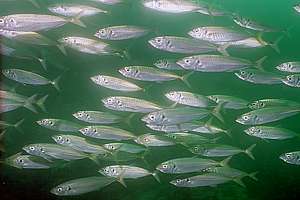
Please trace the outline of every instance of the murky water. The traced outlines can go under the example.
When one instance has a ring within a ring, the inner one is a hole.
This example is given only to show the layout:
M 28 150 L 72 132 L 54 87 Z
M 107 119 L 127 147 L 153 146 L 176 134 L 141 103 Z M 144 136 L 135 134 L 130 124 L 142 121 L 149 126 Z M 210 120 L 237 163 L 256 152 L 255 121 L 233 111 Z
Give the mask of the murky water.
M 221 94 L 239 97 L 250 101 L 267 98 L 280 98 L 300 102 L 300 90 L 284 85 L 258 85 L 242 81 L 232 73 L 195 73 L 189 77 L 190 89 L 180 80 L 158 83 L 153 83 L 138 81 L 132 81 L 147 90 L 143 92 L 123 93 L 96 86 L 89 78 L 100 73 L 123 78 L 118 72 L 119 68 L 129 65 L 139 65 L 152 66 L 157 59 L 166 58 L 179 59 L 185 56 L 161 51 L 150 46 L 147 41 L 154 37 L 162 35 L 187 36 L 187 32 L 195 27 L 212 25 L 238 28 L 229 17 L 212 17 L 196 13 L 175 15 L 156 12 L 143 7 L 140 0 L 127 0 L 126 3 L 112 6 L 107 6 L 87 1 L 89 5 L 94 5 L 109 11 L 110 13 L 81 18 L 88 28 L 83 28 L 70 23 L 61 27 L 41 33 L 53 40 L 68 36 L 92 37 L 99 28 L 116 25 L 133 25 L 145 27 L 152 31 L 147 35 L 136 39 L 108 42 L 118 49 L 126 50 L 130 57 L 126 59 L 115 56 L 100 56 L 84 54 L 68 49 L 66 57 L 55 47 L 44 47 L 32 46 L 9 40 L 2 40 L 6 44 L 28 55 L 45 58 L 47 70 L 44 70 L 38 61 L 31 59 L 23 59 L 1 56 L 1 69 L 18 68 L 40 74 L 52 80 L 61 75 L 59 92 L 50 86 L 26 86 L 2 77 L 2 84 L 14 88 L 16 92 L 28 96 L 37 94 L 41 97 L 49 95 L 45 105 L 48 112 L 40 111 L 36 114 L 22 108 L 1 115 L 3 120 L 13 124 L 22 119 L 26 121 L 21 125 L 22 133 L 13 128 L 7 129 L 3 143 L 6 152 L 1 154 L 3 159 L 22 151 L 22 147 L 31 143 L 54 143 L 50 136 L 60 133 L 39 126 L 35 121 L 45 118 L 55 118 L 68 120 L 83 125 L 88 125 L 75 119 L 72 114 L 80 110 L 89 110 L 108 111 L 100 100 L 109 96 L 128 96 L 142 98 L 166 107 L 171 106 L 171 102 L 164 97 L 165 93 L 171 90 L 183 90 L 204 95 Z M 224 136 L 217 142 L 245 149 L 252 144 L 258 144 L 253 152 L 255 161 L 242 154 L 234 156 L 230 162 L 230 166 L 249 173 L 258 172 L 256 181 L 246 178 L 242 179 L 247 187 L 242 187 L 234 182 L 227 183 L 213 187 L 177 188 L 168 182 L 188 175 L 168 175 L 160 173 L 161 184 L 150 176 L 134 180 L 126 180 L 127 188 L 116 182 L 100 190 L 74 197 L 60 197 L 49 193 L 53 187 L 63 182 L 77 178 L 101 175 L 96 171 L 105 166 L 117 163 L 139 166 L 153 171 L 157 165 L 169 159 L 195 156 L 180 145 L 169 147 L 152 147 L 146 157 L 147 164 L 139 159 L 127 162 L 115 162 L 101 161 L 99 166 L 87 159 L 69 162 L 49 169 L 39 170 L 19 169 L 6 165 L 1 165 L 1 182 L 0 193 L 1 199 L 109 199 L 122 200 L 143 199 L 147 200 L 188 199 L 299 199 L 300 166 L 287 164 L 278 158 L 282 153 L 300 150 L 299 138 L 270 142 L 246 135 L 243 131 L 246 127 L 235 122 L 236 117 L 250 110 L 227 110 L 223 112 L 225 121 L 223 127 L 231 131 L 232 137 Z M 250 1 L 230 0 L 217 0 L 212 3 L 224 10 L 244 16 L 280 30 L 290 30 L 288 35 L 281 32 L 263 34 L 265 41 L 275 41 L 279 36 L 284 36 L 279 45 L 280 53 L 269 47 L 257 49 L 229 49 L 230 55 L 255 61 L 266 55 L 268 57 L 263 66 L 266 71 L 277 72 L 275 66 L 285 61 L 300 60 L 299 54 L 300 16 L 291 8 L 298 2 L 293 0 L 280 1 L 276 0 L 254 0 Z M 70 3 L 83 1 L 59 1 L 42 0 L 38 1 L 40 8 L 36 8 L 26 1 L 0 1 L 0 15 L 23 13 L 50 14 L 46 7 L 54 3 L 66 2 Z M 129 131 L 137 135 L 157 132 L 149 130 L 140 119 L 144 114 L 137 114 L 128 122 L 112 125 Z M 296 116 L 269 124 L 272 126 L 283 127 L 298 132 L 300 116 Z M 126 119 L 130 114 L 113 111 Z M 104 140 L 90 139 L 100 144 L 108 143 Z M 178 76 L 187 73 L 178 71 Z M 79 132 L 73 134 L 80 136 Z

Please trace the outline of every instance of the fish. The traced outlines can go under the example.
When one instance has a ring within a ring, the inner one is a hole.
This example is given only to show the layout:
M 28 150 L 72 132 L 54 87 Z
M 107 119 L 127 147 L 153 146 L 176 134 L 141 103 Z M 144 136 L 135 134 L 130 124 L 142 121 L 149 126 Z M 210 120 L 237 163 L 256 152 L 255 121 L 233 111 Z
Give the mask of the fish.
M 74 179 L 60 184 L 51 189 L 51 193 L 58 196 L 74 196 L 83 194 L 99 190 L 102 188 L 107 186 L 115 182 L 115 178 L 96 176 L 91 176 L 93 177 L 88 177 L 84 178 Z
M 210 100 L 208 97 L 198 94 L 189 92 L 181 91 L 171 91 L 165 94 L 165 96 L 170 100 L 176 103 L 177 104 L 188 105 L 186 106 L 205 108 L 212 107 L 216 105 L 214 101 Z
M 23 107 L 35 113 L 37 113 L 37 111 L 30 103 L 29 101 L 29 103 L 25 102 L 20 102 L 9 99 L 1 99 L 1 102 L 0 113 L 3 113 L 13 111 L 19 108 Z
M 113 5 L 118 4 L 124 2 L 124 0 L 92 0 L 90 1 L 98 2 L 109 5 Z
M 213 143 L 215 142 L 215 139 L 211 139 L 197 134 L 187 133 L 182 133 L 178 132 L 176 133 L 167 133 L 166 136 L 174 140 L 176 143 L 181 144 L 185 146 L 200 144 Z
M 54 86 L 56 90 L 60 90 L 58 83 L 60 79 L 60 76 L 55 79 L 52 81 L 38 74 L 20 69 L 4 69 L 3 68 L 2 73 L 5 77 L 9 79 L 23 84 L 32 85 L 49 85 L 49 84 Z
M 285 72 L 294 73 L 300 73 L 300 62 L 296 61 L 292 62 L 286 62 L 279 65 L 275 67 L 277 70 Z
M 244 125 L 259 125 L 277 121 L 299 114 L 300 110 L 300 108 L 295 108 L 287 107 L 283 106 L 285 107 L 278 107 L 264 108 L 252 111 L 244 114 L 237 118 L 236 121 L 237 122 Z
M 77 112 L 72 114 L 75 118 L 81 121 L 82 121 L 93 124 L 109 124 L 118 123 L 123 120 L 122 119 L 120 116 L 107 112 L 93 111 L 79 111 Z
M 109 89 L 126 92 L 134 92 L 143 90 L 144 89 L 135 84 L 125 80 L 118 78 L 110 76 L 102 75 L 98 75 L 90 78 L 94 83 L 98 85 Z
M 282 79 L 282 81 L 284 84 L 289 86 L 292 87 L 300 88 L 300 74 L 295 74 L 287 76 L 286 77 Z
M 10 127 L 14 128 L 20 132 L 23 133 L 22 129 L 20 127 L 23 123 L 25 119 L 22 119 L 13 124 L 5 121 L 1 121 L 0 119 L 0 128 L 3 129 L 10 128 Z
M 154 66 L 155 66 L 160 69 L 169 70 L 183 70 L 183 68 L 179 65 L 177 64 L 175 59 L 159 59 L 161 60 L 157 60 L 154 64 Z
M 0 19 L 0 29 L 2 29 L 14 31 L 35 32 L 42 31 L 46 31 L 52 29 L 57 28 L 64 25 L 69 22 L 67 19 L 60 17 L 51 15 L 29 14 L 12 14 L 14 15 L 1 16 Z
M 88 155 L 81 152 L 75 150 L 69 147 L 64 146 L 55 144 L 39 143 L 37 144 L 29 144 L 23 147 L 22 149 L 29 154 L 34 156 L 38 156 L 43 158 L 49 161 L 52 161 L 56 159 L 60 160 L 69 161 L 82 159 L 86 158 L 90 158 L 89 157 Z
M 233 21 L 238 25 L 241 27 L 252 30 L 262 32 L 276 32 L 278 31 L 274 29 L 260 24 L 259 23 L 248 18 L 236 15 L 233 17 Z
M 80 151 L 85 153 L 105 155 L 109 152 L 103 147 L 99 145 L 93 144 L 87 141 L 85 138 L 73 135 L 65 135 L 59 134 L 61 135 L 56 135 L 52 136 L 52 139 L 58 144 L 69 147 L 75 150 Z
M 148 41 L 149 44 L 153 47 L 160 50 L 173 53 L 188 54 L 197 54 L 221 51 L 221 49 L 219 49 L 217 45 L 210 43 L 206 41 L 190 38 L 171 36 L 159 36 L 161 37 L 156 37 Z
M 100 173 L 105 176 L 111 177 L 115 178 L 126 187 L 125 183 L 124 183 L 123 179 L 135 179 L 151 175 L 159 182 L 160 182 L 158 177 L 156 173 L 153 173 L 143 168 L 138 167 L 134 166 L 126 165 L 112 165 L 103 168 L 98 171 Z
M 83 53 L 102 56 L 105 55 L 114 55 L 122 57 L 123 56 L 123 52 L 119 52 L 118 50 L 112 48 L 110 44 L 105 43 L 101 41 L 83 37 L 71 36 L 67 37 L 63 37 L 57 41 L 62 44 L 62 45 Z
M 21 169 L 50 169 L 53 164 L 50 162 L 42 158 L 36 156 L 28 155 L 22 155 L 22 153 L 18 153 L 16 154 L 11 156 L 5 159 L 4 163 L 5 163 L 13 167 Z
M 177 76 L 179 75 L 174 74 L 155 68 L 143 66 L 127 66 L 120 69 L 119 68 L 119 73 L 128 78 L 144 81 L 157 82 L 169 81 L 179 79 L 183 80 L 183 77 Z
M 257 172 L 249 173 L 247 173 L 243 171 L 233 168 L 226 166 L 214 166 L 207 168 L 203 171 L 208 173 L 212 173 L 219 174 L 223 176 L 228 177 L 234 179 L 243 179 L 244 177 L 248 177 L 256 181 L 258 181 L 258 179 L 256 177 Z M 242 182 L 239 183 L 243 184 Z
M 295 152 L 291 152 L 285 153 L 281 155 L 280 156 L 279 158 L 285 162 L 289 164 L 298 165 L 300 165 L 300 151 L 293 151 Z
M 199 145 L 196 145 L 189 148 L 188 150 L 195 154 L 207 157 L 223 157 L 232 156 L 240 153 L 244 153 L 254 160 L 255 159 L 252 153 L 253 149 L 255 148 L 256 144 L 251 145 L 251 146 L 244 150 L 237 147 L 227 145 L 217 144 L 203 144 Z
M 290 139 L 298 136 L 298 134 L 290 130 L 282 128 L 266 126 L 253 126 L 243 131 L 246 133 L 246 134 L 252 136 L 264 139 L 281 140 Z
M 82 125 L 79 125 L 70 121 L 59 119 L 41 119 L 43 120 L 38 120 L 36 123 L 41 126 L 47 128 L 51 130 L 63 132 L 75 132 L 82 128 Z
M 146 150 L 146 148 L 142 146 L 133 144 L 125 143 L 106 143 L 108 144 L 104 144 L 103 147 L 108 150 L 114 152 L 118 151 L 130 153 L 136 154 L 139 153 L 144 153 Z
M 142 121 L 148 124 L 165 125 L 179 124 L 181 123 L 190 122 L 195 120 L 199 120 L 208 116 L 211 114 L 211 111 L 201 108 L 183 107 L 179 107 L 181 108 L 162 109 L 164 110 L 155 111 L 148 114 L 142 118 Z
M 270 72 L 260 71 L 256 69 L 244 69 L 237 72 L 234 74 L 240 79 L 251 83 L 258 84 L 274 85 L 275 84 L 282 84 L 282 76 Z
M 155 134 L 145 134 L 137 137 L 134 141 L 139 144 L 143 145 L 147 147 L 159 147 L 168 146 L 172 146 L 176 144 L 172 139 L 167 137 L 167 136 Z
M 294 5 L 293 8 L 297 13 L 300 13 L 300 4 L 296 4 L 298 5 Z
M 106 140 L 114 140 L 118 141 L 127 140 L 131 140 L 136 138 L 136 136 L 132 134 L 132 133 L 125 130 L 108 126 L 88 126 L 79 130 L 83 135 L 94 138 Z
M 248 108 L 249 101 L 236 97 L 232 96 L 224 95 L 209 95 L 207 97 L 218 104 L 222 104 L 222 108 L 231 109 L 239 110 L 240 109 L 244 109 Z
M 300 107 L 300 103 L 293 101 L 282 99 L 260 99 L 262 100 L 257 100 L 251 103 L 250 103 L 248 107 L 253 110 L 255 110 L 263 108 L 282 107 L 285 107 L 283 106 L 290 107 Z
M 226 13 L 209 8 L 209 6 L 204 4 L 203 2 L 196 2 L 185 0 L 143 0 L 143 6 L 146 8 L 165 13 L 177 14 L 188 13 L 200 13 L 205 15 L 218 16 L 222 16 Z
M 177 62 L 178 65 L 187 70 L 199 71 L 204 72 L 230 72 L 239 70 L 251 67 L 256 65 L 256 63 L 243 59 L 233 57 L 218 55 L 196 55 L 198 56 L 194 56 L 186 57 L 178 61 Z
M 183 158 L 178 158 L 166 161 L 160 164 L 155 169 L 163 173 L 170 174 L 179 174 L 197 172 L 201 172 L 201 171 L 210 167 L 223 166 L 227 166 L 228 162 L 229 162 L 230 158 L 226 158 L 226 159 L 220 162 L 208 159 L 199 158 L 195 157 L 187 157 Z
M 109 40 L 125 40 L 129 39 L 138 38 L 145 35 L 149 33 L 149 30 L 145 29 L 146 28 L 136 26 L 128 25 L 122 25 L 120 26 L 113 26 L 100 29 L 94 34 L 94 36 L 100 39 Z
M 102 99 L 102 102 L 106 108 L 117 111 L 133 112 L 142 113 L 147 113 L 155 111 L 162 109 L 160 106 L 154 103 L 141 99 L 134 98 L 130 97 L 120 96 L 111 96 L 113 97 L 109 97 Z
M 94 7 L 86 5 L 65 3 L 67 4 L 56 4 L 48 7 L 48 10 L 53 13 L 56 14 L 58 14 L 67 17 L 74 17 L 78 18 L 82 17 L 91 16 L 101 13 L 108 13 L 107 11 Z
M 189 33 L 187 34 L 196 39 L 199 39 L 214 43 L 223 42 L 231 42 L 243 40 L 249 38 L 249 35 L 233 29 L 225 27 L 211 26 L 206 26 L 204 27 L 199 27 L 195 28 L 188 32 Z
M 170 182 L 173 185 L 177 187 L 186 187 L 190 188 L 199 187 L 203 187 L 208 186 L 213 187 L 217 185 L 226 183 L 232 181 L 234 181 L 234 179 L 217 174 L 213 173 L 209 173 L 202 175 L 198 175 L 182 179 L 177 179 Z

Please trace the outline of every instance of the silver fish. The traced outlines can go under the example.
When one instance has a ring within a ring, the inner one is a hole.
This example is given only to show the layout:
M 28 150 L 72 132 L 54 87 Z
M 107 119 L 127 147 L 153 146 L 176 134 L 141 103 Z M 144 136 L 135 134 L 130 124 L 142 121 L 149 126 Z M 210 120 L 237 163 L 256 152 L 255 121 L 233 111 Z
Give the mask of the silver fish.
M 295 62 L 286 62 L 281 64 L 277 66 L 276 65 L 276 69 L 278 69 L 280 71 L 292 73 L 300 73 L 300 62 L 299 62 L 293 61 Z
M 51 161 L 54 159 L 63 160 L 68 161 L 81 159 L 88 158 L 88 155 L 81 152 L 75 150 L 69 147 L 67 147 L 55 144 L 50 144 L 40 143 L 38 144 L 30 144 L 23 147 L 23 150 L 29 154 L 32 155 L 41 157 L 49 161 Z
M 269 108 L 264 108 L 252 111 L 244 114 L 236 119 L 236 123 L 237 122 L 244 125 L 259 125 L 276 121 L 290 117 L 295 115 L 299 113 L 300 112 L 300 108 L 282 107 L 273 107 Z
M 87 193 L 98 190 L 104 187 L 109 185 L 114 182 L 116 182 L 114 178 L 107 177 L 93 176 L 94 177 L 81 178 L 68 181 L 58 185 L 59 186 L 54 187 L 50 192 L 58 196 L 72 196 L 79 195 Z
M 113 26 L 100 29 L 94 34 L 94 36 L 101 39 L 110 40 L 124 40 L 128 39 L 137 38 L 145 35 L 149 32 L 147 29 L 140 27 L 128 25 L 123 25 L 121 26 Z
M 162 125 L 150 124 L 146 124 L 146 126 L 152 130 L 168 133 L 181 132 L 186 132 L 193 131 L 193 130 L 198 128 L 202 126 L 200 123 L 200 125 L 197 123 L 191 123 L 187 122 L 187 123 L 176 124 L 168 125 Z
M 209 42 L 196 39 L 187 38 L 183 37 L 169 36 L 160 36 L 162 37 L 157 37 L 152 39 L 148 41 L 150 45 L 154 47 L 155 48 L 165 51 L 174 53 L 189 54 L 196 54 L 213 52 L 218 51 L 218 47 L 214 44 L 210 43 Z
M 96 154 L 104 154 L 109 153 L 102 146 L 90 143 L 85 138 L 73 135 L 63 135 L 59 134 L 61 135 L 56 135 L 52 136 L 52 139 L 58 144 L 65 146 L 70 147 L 75 150 L 87 153 Z
M 30 155 L 23 155 L 20 153 L 18 153 L 5 159 L 5 163 L 11 166 L 21 169 L 48 169 L 51 167 L 52 163 L 42 158 Z
M 224 27 L 211 26 L 207 26 L 205 27 L 198 27 L 188 32 L 189 35 L 194 38 L 203 40 L 214 43 L 219 42 L 230 42 L 243 40 L 250 37 L 246 34 L 244 34 L 239 31 L 232 29 Z
M 248 107 L 249 101 L 247 101 L 243 99 L 236 97 L 224 95 L 209 95 L 208 98 L 212 100 L 218 104 L 223 104 L 222 107 L 228 109 L 244 109 Z
M 196 145 L 192 147 L 189 148 L 190 151 L 195 154 L 200 155 L 207 157 L 223 157 L 232 156 L 240 153 L 244 153 L 254 160 L 255 159 L 252 153 L 253 149 L 255 148 L 256 144 L 251 145 L 251 146 L 244 150 L 239 148 L 227 145 L 215 144 L 203 144 L 199 145 Z
M 136 137 L 136 136 L 129 132 L 125 130 L 117 128 L 106 126 L 88 126 L 79 130 L 83 135 L 88 136 L 94 138 L 108 140 L 114 140 L 118 141 L 135 139 Z
M 6 56 L 10 56 L 14 55 L 14 54 L 16 50 L 16 49 L 10 47 L 3 44 L 1 44 L 0 47 L 1 47 L 0 50 L 0 54 Z
M 118 78 L 110 76 L 100 75 L 95 76 L 91 77 L 91 80 L 98 85 L 99 85 L 106 88 L 119 91 L 129 92 L 133 92 L 143 90 L 142 88 L 135 84 L 125 80 Z
M 169 81 L 179 79 L 183 80 L 183 77 L 178 76 L 178 75 L 167 72 L 164 71 L 156 68 L 141 66 L 129 66 L 119 69 L 119 73 L 128 78 L 131 78 L 137 80 L 156 82 Z
M 293 138 L 299 135 L 296 134 L 296 133 L 287 129 L 274 127 L 264 126 L 253 126 L 255 127 L 251 127 L 243 131 L 247 134 L 251 136 L 253 136 L 264 139 L 281 140 Z
M 186 57 L 178 61 L 177 60 L 177 64 L 181 66 L 183 68 L 189 70 L 205 72 L 229 72 L 238 70 L 246 68 L 253 66 L 257 65 L 256 64 L 244 59 L 236 58 L 227 56 L 217 55 L 196 55 L 198 56 L 194 56 Z
M 215 140 L 202 136 L 198 134 L 184 133 L 178 132 L 176 133 L 167 133 L 166 136 L 174 140 L 176 143 L 181 144 L 185 146 L 193 145 L 198 144 L 212 143 L 216 141 Z
M 65 132 L 75 132 L 79 130 L 82 126 L 72 122 L 66 120 L 58 119 L 42 119 L 37 121 L 37 124 L 43 127 L 47 128 L 51 130 Z
M 147 113 L 155 111 L 162 109 L 161 107 L 156 104 L 153 103 L 142 99 L 133 98 L 129 97 L 115 96 L 113 97 L 108 97 L 104 99 L 102 99 L 102 101 L 105 107 L 109 109 L 119 111 L 134 112 L 143 113 Z
M 300 151 L 295 151 L 293 152 L 285 153 L 281 155 L 280 154 L 280 159 L 289 164 L 298 165 L 300 165 Z
M 236 15 L 233 17 L 233 21 L 238 25 L 244 28 L 257 31 L 266 32 L 275 32 L 278 31 L 272 28 L 267 27 L 256 22 L 248 18 L 247 18 L 240 16 Z
M 253 110 L 262 109 L 260 108 L 283 107 L 300 107 L 300 103 L 293 101 L 281 99 L 262 99 L 253 102 L 248 105 L 249 108 Z
M 22 119 L 20 120 L 15 123 L 10 123 L 5 121 L 1 121 L 0 119 L 0 126 L 2 130 L 4 130 L 8 128 L 14 128 L 20 132 L 24 132 L 20 129 L 21 124 L 22 125 L 24 121 L 24 119 Z
M 281 84 L 282 82 L 282 76 L 268 72 L 261 71 L 254 69 L 244 69 L 237 72 L 234 74 L 240 79 L 251 83 L 258 84 L 268 84 L 266 85 Z
M 147 147 L 157 147 L 168 146 L 172 146 L 176 144 L 173 140 L 167 137 L 162 135 L 152 134 L 145 134 L 137 137 L 134 141 L 139 144 L 143 145 Z
M 121 117 L 107 112 L 93 111 L 79 111 L 73 114 L 73 116 L 77 119 L 88 123 L 97 124 L 111 124 L 120 122 L 122 119 Z
M 154 66 L 156 66 L 158 68 L 168 70 L 183 70 L 183 68 L 179 65 L 177 64 L 175 59 L 159 59 L 161 60 L 157 60 L 154 64 Z
M 70 36 L 72 37 L 65 37 L 58 40 L 61 44 L 77 51 L 84 53 L 96 55 L 115 55 L 120 56 L 122 57 L 121 53 L 114 49 L 108 44 L 101 41 L 83 37 Z
M 90 1 L 98 2 L 109 5 L 114 5 L 120 3 L 121 3 L 125 0 L 92 0 Z
M 191 188 L 196 187 L 215 186 L 221 184 L 226 183 L 234 180 L 231 178 L 227 177 L 217 174 L 213 173 L 209 173 L 207 174 L 194 176 L 187 178 L 181 179 L 177 179 L 170 182 L 172 184 L 177 187 L 189 187 Z
M 199 172 L 210 167 L 223 166 L 227 165 L 227 163 L 229 160 L 229 158 L 224 160 L 225 161 L 218 162 L 213 160 L 200 158 L 193 157 L 189 157 L 185 158 L 179 158 L 166 161 L 160 164 L 155 169 L 163 173 L 172 174 L 179 174 L 186 173 Z
M 142 153 L 146 151 L 146 148 L 142 146 L 133 144 L 125 143 L 106 143 L 108 144 L 104 144 L 103 147 L 108 150 L 114 152 L 118 151 L 130 153 L 136 154 L 137 153 Z
M 58 90 L 60 90 L 58 84 L 60 77 L 59 77 L 52 81 L 38 74 L 31 72 L 19 69 L 3 69 L 2 72 L 3 75 L 9 79 L 10 79 L 23 84 L 34 85 L 52 85 Z
M 30 14 L 15 14 L 13 15 L 9 15 L 0 17 L 0 28 L 3 29 L 15 31 L 29 31 L 27 32 L 43 31 L 55 28 L 62 26 L 68 22 L 69 21 L 65 19 L 57 16 L 48 15 Z
M 183 108 L 177 108 L 165 109 L 158 111 L 157 111 L 150 113 L 142 118 L 142 122 L 143 121 L 149 124 L 163 125 L 167 125 L 178 124 L 192 121 L 197 120 L 199 120 L 208 116 L 211 112 L 211 111 L 205 109 L 197 108 L 185 107 L 181 107 Z
M 293 6 L 293 8 L 296 12 L 300 13 L 300 4 L 296 4 L 298 5 Z
M 15 101 L 11 99 L 1 99 L 1 102 L 0 113 L 3 113 L 15 110 L 22 107 L 26 108 L 31 111 L 35 113 L 37 113 L 37 111 L 33 105 L 29 102 L 21 102 Z
M 283 77 L 282 81 L 283 83 L 289 86 L 294 87 L 300 88 L 300 74 L 295 74 L 293 75 L 286 76 L 284 79 Z
M 107 13 L 107 11 L 94 7 L 85 5 L 77 4 L 54 4 L 56 5 L 49 6 L 48 9 L 51 13 L 62 15 L 66 17 L 74 17 L 78 18 L 82 17 L 95 15 L 101 13 Z
M 248 177 L 256 181 L 258 181 L 258 179 L 256 177 L 257 172 L 250 173 L 250 174 L 240 170 L 233 168 L 225 166 L 221 167 L 217 166 L 219 167 L 210 167 L 202 171 L 204 171 L 205 172 L 219 174 L 223 176 L 228 177 L 233 179 L 238 178 L 236 179 L 241 179 L 245 177 Z M 243 184 L 241 181 L 240 184 L 242 183 L 243 186 Z

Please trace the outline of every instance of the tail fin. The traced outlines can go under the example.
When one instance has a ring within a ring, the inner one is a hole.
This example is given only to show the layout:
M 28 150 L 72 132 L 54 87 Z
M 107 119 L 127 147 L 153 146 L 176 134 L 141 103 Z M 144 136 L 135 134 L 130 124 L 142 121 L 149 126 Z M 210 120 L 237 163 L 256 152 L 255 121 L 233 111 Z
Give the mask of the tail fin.
M 279 46 L 278 46 L 281 41 L 284 37 L 285 36 L 282 36 L 280 37 L 274 41 L 274 42 L 269 44 L 272 49 L 274 49 L 279 55 L 280 51 Z
M 255 158 L 252 153 L 253 149 L 255 148 L 256 144 L 254 144 L 252 145 L 245 150 L 245 152 L 251 159 L 255 160 Z
M 58 44 L 56 45 L 59 50 L 65 55 L 67 55 L 67 53 L 64 45 L 62 44 Z
M 227 53 L 227 48 L 231 45 L 229 44 L 225 44 L 220 46 L 217 48 L 217 51 L 221 53 L 222 55 L 226 56 L 230 56 L 228 52 Z
M 61 75 L 59 76 L 50 83 L 55 87 L 55 88 L 59 93 L 60 89 L 58 83 L 60 81 L 61 77 Z
M 37 95 L 34 95 L 30 97 L 24 102 L 24 107 L 35 113 L 38 113 L 36 109 L 32 104 L 34 101 L 35 103 L 35 99 Z
M 47 68 L 45 59 L 43 58 L 36 57 L 37 61 L 39 61 L 39 62 L 45 71 L 47 71 Z
M 220 103 L 213 109 L 212 114 L 214 116 L 218 119 L 223 123 L 225 123 L 224 119 L 220 112 L 221 112 L 221 110 L 223 107 L 224 103 Z
M 24 119 L 19 120 L 17 123 L 14 124 L 14 128 L 20 132 L 23 133 L 22 129 L 20 129 L 21 124 L 24 122 Z
M 160 179 L 156 170 L 153 174 L 152 172 L 152 175 L 155 179 L 157 182 L 161 183 Z
M 233 181 L 243 187 L 246 187 L 244 183 L 242 182 L 241 177 L 237 177 L 239 178 L 234 178 Z
M 96 163 L 96 165 L 100 165 L 98 158 L 98 155 L 96 154 L 89 154 L 91 155 L 87 155 L 90 160 Z
M 82 27 L 86 28 L 86 26 L 80 19 L 81 15 L 81 11 L 78 15 L 68 20 L 69 22 Z
M 230 156 L 220 162 L 220 165 L 223 167 L 228 167 L 228 164 L 232 157 L 233 156 Z
M 257 68 L 261 70 L 262 72 L 263 70 L 263 66 L 262 66 L 264 62 L 267 58 L 267 56 L 265 56 L 261 58 L 255 62 Z
M 187 87 L 191 89 L 192 88 L 189 82 L 188 83 L 188 78 L 195 72 L 191 71 L 193 72 L 190 72 L 181 77 L 180 76 L 180 80 L 182 80 Z
M 49 95 L 45 95 L 45 96 L 39 99 L 36 103 L 36 105 L 37 105 L 41 108 L 43 112 L 47 112 L 45 105 L 45 103 Z
M 257 177 L 255 176 L 259 173 L 258 172 L 254 172 L 252 173 L 251 173 L 247 176 L 250 177 L 252 179 L 256 181 L 258 181 Z

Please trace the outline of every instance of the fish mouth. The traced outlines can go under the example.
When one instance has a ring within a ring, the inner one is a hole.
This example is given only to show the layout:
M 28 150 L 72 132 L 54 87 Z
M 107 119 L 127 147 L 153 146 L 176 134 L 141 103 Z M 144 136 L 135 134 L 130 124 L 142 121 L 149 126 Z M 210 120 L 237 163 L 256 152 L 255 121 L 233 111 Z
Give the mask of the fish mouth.
M 244 120 L 241 118 L 239 118 L 235 120 L 236 122 L 244 125 L 246 124 Z
M 246 134 L 251 136 L 252 135 L 250 131 L 248 130 L 250 129 L 245 129 L 243 132 L 247 133 Z
M 281 154 L 279 157 L 281 160 L 286 161 L 285 154 Z
M 246 79 L 238 72 L 233 73 L 239 78 L 243 80 Z
M 58 140 L 58 136 L 56 134 L 55 136 L 51 136 L 51 137 L 57 144 Z
M 124 68 L 122 68 L 117 71 L 123 75 L 127 74 L 124 72 L 126 72 Z
M 39 125 L 43 125 L 42 121 L 40 120 L 39 120 L 35 122 Z
M 98 83 L 97 78 L 99 76 L 94 76 L 90 78 L 94 83 Z
M 107 175 L 104 173 L 104 169 L 99 169 L 98 172 L 99 173 L 105 176 Z
M 177 186 L 177 180 L 180 180 L 178 179 L 176 180 L 173 180 L 169 182 L 169 183 L 175 186 Z
M 148 115 L 147 115 L 143 117 L 142 116 L 141 121 L 148 123 L 147 125 L 148 127 L 152 125 L 150 123 L 149 125 Z
M 185 68 L 184 63 L 184 61 L 182 60 L 180 60 L 176 62 L 176 64 L 183 68 Z
M 101 37 L 99 33 L 97 32 L 93 35 L 96 37 L 101 39 Z
M 152 39 L 147 42 L 152 46 L 155 47 L 155 41 Z
M 72 116 L 76 118 L 77 120 L 79 116 L 78 113 L 73 113 Z

